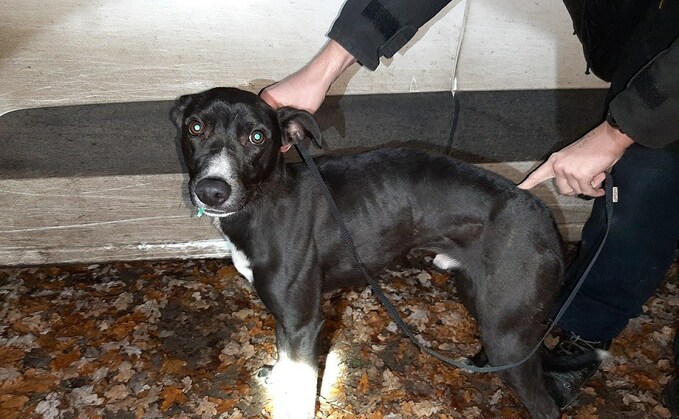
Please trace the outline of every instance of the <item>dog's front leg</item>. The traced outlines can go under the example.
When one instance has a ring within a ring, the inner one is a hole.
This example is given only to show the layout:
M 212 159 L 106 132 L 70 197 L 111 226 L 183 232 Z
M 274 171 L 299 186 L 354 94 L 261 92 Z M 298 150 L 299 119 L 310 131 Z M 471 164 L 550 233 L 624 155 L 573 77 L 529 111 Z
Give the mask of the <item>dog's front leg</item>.
M 304 279 L 302 283 L 288 284 L 284 287 L 279 284 L 273 289 L 259 291 L 262 299 L 277 320 L 276 329 L 278 360 L 271 370 L 266 381 L 273 401 L 273 416 L 277 419 L 305 419 L 314 417 L 316 401 L 319 347 L 319 335 L 323 321 L 322 319 L 320 281 Z

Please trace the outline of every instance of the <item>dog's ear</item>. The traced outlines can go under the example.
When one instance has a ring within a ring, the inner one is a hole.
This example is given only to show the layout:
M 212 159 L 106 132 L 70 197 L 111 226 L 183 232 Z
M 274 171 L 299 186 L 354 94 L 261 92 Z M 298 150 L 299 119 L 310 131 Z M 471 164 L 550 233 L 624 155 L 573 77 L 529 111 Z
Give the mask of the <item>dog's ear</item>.
M 191 102 L 193 95 L 183 95 L 176 100 L 175 103 L 170 112 L 170 118 L 174 124 L 178 128 L 182 128 L 183 124 L 183 117 L 184 111 Z
M 310 138 L 320 149 L 320 142 L 321 136 L 320 129 L 315 119 L 309 112 L 289 107 L 283 107 L 278 110 L 279 123 L 282 131 L 282 142 L 281 151 L 286 152 L 290 147 L 306 138 Z

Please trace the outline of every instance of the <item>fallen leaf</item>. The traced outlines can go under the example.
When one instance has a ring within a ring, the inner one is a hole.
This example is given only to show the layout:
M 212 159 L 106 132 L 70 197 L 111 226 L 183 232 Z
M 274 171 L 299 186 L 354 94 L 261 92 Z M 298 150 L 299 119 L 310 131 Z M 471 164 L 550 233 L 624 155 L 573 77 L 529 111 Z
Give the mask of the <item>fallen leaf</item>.
M 0 365 L 6 366 L 15 362 L 23 358 L 26 352 L 20 348 L 18 348 L 11 346 L 6 346 L 2 345 L 4 346 L 0 346 Z
M 163 412 L 167 412 L 173 404 L 177 404 L 181 405 L 187 402 L 189 400 L 179 387 L 171 385 L 172 386 L 165 386 L 162 391 L 161 394 L 162 403 L 160 409 Z
M 396 390 L 400 388 L 401 384 L 399 377 L 394 374 L 388 369 L 383 372 L 383 381 L 382 385 L 387 390 Z
M 225 265 L 217 271 L 216 276 L 217 279 L 224 279 L 231 278 L 239 274 L 236 268 L 232 265 Z
M 105 401 L 95 393 L 92 385 L 87 386 L 79 387 L 72 390 L 70 395 L 74 405 L 79 407 L 86 406 L 95 406 L 102 405 Z
M 105 397 L 112 401 L 119 400 L 129 396 L 130 392 L 126 386 L 122 384 L 118 384 L 113 386 L 112 388 L 104 393 Z
M 186 365 L 187 365 L 186 361 L 180 360 L 181 359 L 165 358 L 161 367 L 161 372 L 166 374 L 170 374 L 177 375 L 182 374 Z
M 39 402 L 36 408 L 36 413 L 43 415 L 43 419 L 54 419 L 60 417 L 61 413 L 58 408 L 60 406 L 61 402 L 57 393 L 49 393 L 45 399 Z
M 361 393 L 366 393 L 368 392 L 370 387 L 370 383 L 368 375 L 365 371 L 359 380 L 358 386 L 357 387 L 358 391 L 363 392 Z
M 428 400 L 421 402 L 414 404 L 412 410 L 414 414 L 418 417 L 429 417 L 439 411 L 440 407 L 433 402 Z
M 119 296 L 113 304 L 114 307 L 119 311 L 123 311 L 125 310 L 133 303 L 134 299 L 133 294 L 129 293 L 130 292 L 126 292 L 119 295 Z
M 19 410 L 23 408 L 29 400 L 28 396 L 21 395 L 5 394 L 0 396 L 0 413 L 3 411 L 7 412 Z
M 217 408 L 217 404 L 209 400 L 208 396 L 204 396 L 201 400 L 195 410 L 197 414 L 201 415 L 201 417 L 210 418 L 218 414 Z
M 53 388 L 58 381 L 55 377 L 49 374 L 37 373 L 33 370 L 29 370 L 22 376 L 14 380 L 9 380 L 5 381 L 0 384 L 0 393 L 6 394 L 9 393 L 21 394 L 38 393 L 47 393 Z
M 218 414 L 220 414 L 230 410 L 237 404 L 238 400 L 236 399 L 228 399 L 226 400 L 210 398 L 211 402 L 212 400 L 216 405 L 216 410 Z

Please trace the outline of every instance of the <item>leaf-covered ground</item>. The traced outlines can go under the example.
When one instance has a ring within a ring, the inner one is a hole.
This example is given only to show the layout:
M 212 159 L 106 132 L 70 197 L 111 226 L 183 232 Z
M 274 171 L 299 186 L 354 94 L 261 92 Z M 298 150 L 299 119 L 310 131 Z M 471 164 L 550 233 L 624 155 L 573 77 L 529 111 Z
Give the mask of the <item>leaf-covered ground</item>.
M 274 322 L 246 282 L 226 260 L 169 262 L 141 262 L 0 269 L 0 418 L 234 418 L 269 417 L 270 409 L 267 391 L 256 375 L 260 367 L 272 364 L 275 358 Z M 522 418 L 528 415 L 496 376 L 466 373 L 443 365 L 422 353 L 401 336 L 369 291 L 358 289 L 328 294 L 325 304 L 324 349 L 329 355 L 320 385 L 318 418 Z M 677 264 L 669 272 L 669 280 L 645 306 L 644 314 L 633 322 L 611 348 L 613 356 L 585 387 L 578 403 L 566 412 L 566 417 L 670 417 L 659 400 L 662 388 L 673 372 L 671 342 L 679 307 Z M 455 356 L 473 355 L 478 348 L 474 324 L 456 298 L 447 291 L 451 279 L 430 269 L 396 267 L 382 275 L 392 280 L 385 288 L 411 325 L 432 345 Z

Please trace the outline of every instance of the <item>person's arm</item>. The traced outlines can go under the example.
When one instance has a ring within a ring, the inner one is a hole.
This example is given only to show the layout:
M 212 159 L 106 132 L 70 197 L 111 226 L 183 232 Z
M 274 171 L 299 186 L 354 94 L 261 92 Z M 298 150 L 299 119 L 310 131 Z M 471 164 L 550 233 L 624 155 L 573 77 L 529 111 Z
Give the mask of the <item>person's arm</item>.
M 651 148 L 661 148 L 679 139 L 679 37 L 668 48 L 660 53 L 632 77 L 626 88 L 611 101 L 609 107 L 610 116 L 624 133 L 628 135 L 641 145 Z
M 376 0 L 347 0 L 328 34 L 330 40 L 308 65 L 261 91 L 260 97 L 273 107 L 290 106 L 313 113 L 318 110 L 331 84 L 352 64 L 357 61 L 369 70 L 376 70 L 381 57 L 391 57 L 415 35 L 417 30 L 441 10 L 451 0 L 435 0 L 423 1 L 401 0 L 382 1 Z
M 632 77 L 625 89 L 613 98 L 609 106 L 609 118 L 576 142 L 553 154 L 518 186 L 523 189 L 529 189 L 546 180 L 554 178 L 558 191 L 565 195 L 583 194 L 596 197 L 604 194 L 601 184 L 607 171 L 621 158 L 627 148 L 635 142 L 643 146 L 654 148 L 660 148 L 679 140 L 679 72 L 679 38 L 668 48 L 657 55 Z
M 378 0 L 348 0 L 328 34 L 329 38 L 334 40 L 344 47 L 364 67 L 374 71 L 378 67 L 380 58 L 385 57 L 390 58 L 408 42 L 424 24 L 434 17 L 440 11 L 452 0 L 429 0 L 425 1 L 401 0 L 382 1 Z

